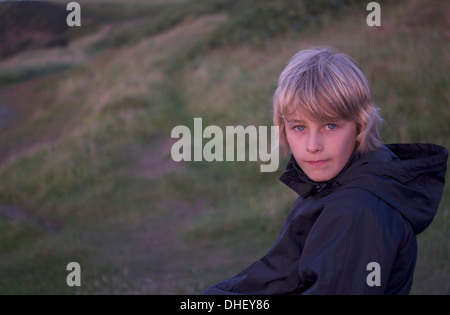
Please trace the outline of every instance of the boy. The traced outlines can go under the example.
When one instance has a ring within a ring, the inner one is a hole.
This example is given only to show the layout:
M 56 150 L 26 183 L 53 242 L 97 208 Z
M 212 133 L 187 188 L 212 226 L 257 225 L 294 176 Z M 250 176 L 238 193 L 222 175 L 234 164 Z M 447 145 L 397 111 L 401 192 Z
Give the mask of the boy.
M 285 151 L 290 150 L 291 158 L 280 180 L 299 194 L 275 243 L 266 255 L 229 280 L 223 281 L 206 289 L 202 294 L 408 294 L 412 283 L 417 251 L 416 235 L 425 230 L 432 221 L 437 210 L 443 190 L 448 152 L 444 147 L 430 144 L 382 144 L 377 129 L 381 119 L 373 102 L 370 88 L 365 76 L 355 61 L 347 55 L 330 48 L 315 48 L 301 51 L 294 56 L 281 74 L 274 97 L 274 124 L 280 127 L 280 144 Z

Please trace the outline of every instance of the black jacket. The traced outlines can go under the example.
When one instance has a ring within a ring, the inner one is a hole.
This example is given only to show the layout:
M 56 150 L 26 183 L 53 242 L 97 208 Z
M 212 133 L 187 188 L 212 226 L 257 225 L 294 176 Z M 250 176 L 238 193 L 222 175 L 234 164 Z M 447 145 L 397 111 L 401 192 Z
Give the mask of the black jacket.
M 408 294 L 412 284 L 417 252 L 416 236 L 430 225 L 438 208 L 444 187 L 448 151 L 443 147 L 430 144 L 392 144 L 364 155 L 353 154 L 344 168 L 334 179 L 323 183 L 311 182 L 292 157 L 280 180 L 300 195 L 288 216 L 280 234 L 272 247 L 266 255 L 229 280 L 223 281 L 206 289 L 202 294 Z

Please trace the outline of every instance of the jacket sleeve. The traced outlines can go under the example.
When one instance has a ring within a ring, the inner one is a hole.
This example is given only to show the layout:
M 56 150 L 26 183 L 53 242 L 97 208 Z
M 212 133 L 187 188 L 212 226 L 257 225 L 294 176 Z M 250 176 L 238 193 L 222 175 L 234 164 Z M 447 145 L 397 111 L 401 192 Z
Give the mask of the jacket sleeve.
M 338 198 L 329 201 L 313 226 L 306 240 L 298 266 L 298 270 L 302 294 L 384 294 L 389 276 L 395 260 L 398 242 L 392 238 L 391 231 L 396 226 L 390 214 L 394 210 L 377 197 L 368 192 L 358 189 L 349 189 L 341 192 Z
M 200 294 L 203 295 L 239 295 L 250 294 L 246 292 L 247 293 L 234 292 L 233 289 L 234 286 L 245 278 L 247 274 L 253 267 L 256 263 L 256 262 L 246 268 L 238 274 L 232 278 L 231 279 L 222 281 L 207 288 Z

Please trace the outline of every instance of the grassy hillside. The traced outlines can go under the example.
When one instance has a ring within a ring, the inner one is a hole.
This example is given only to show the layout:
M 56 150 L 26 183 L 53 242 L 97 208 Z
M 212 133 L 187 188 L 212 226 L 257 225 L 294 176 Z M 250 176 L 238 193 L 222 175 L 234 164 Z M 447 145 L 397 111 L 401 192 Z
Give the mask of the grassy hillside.
M 82 27 L 68 30 L 69 45 L 22 52 L 0 62 L 0 294 L 196 294 L 212 283 L 232 276 L 263 255 L 273 243 L 296 196 L 278 181 L 286 161 L 282 161 L 276 173 L 261 173 L 256 162 L 173 162 L 170 155 L 172 128 L 180 124 L 192 127 L 194 117 L 202 117 L 204 125 L 271 125 L 271 99 L 280 73 L 292 55 L 301 49 L 318 45 L 333 46 L 353 56 L 362 66 L 372 85 L 375 99 L 385 120 L 381 135 L 385 142 L 433 142 L 450 148 L 449 76 L 446 70 L 450 65 L 448 21 L 449 5 L 444 1 L 382 2 L 382 26 L 371 28 L 366 23 L 365 1 L 338 1 L 331 7 L 324 1 L 294 1 L 261 2 L 257 1 L 135 1 L 133 6 L 105 0 L 93 5 L 82 1 Z M 449 189 L 447 184 L 437 216 L 431 227 L 418 237 L 419 254 L 412 294 L 450 294 L 449 236 Z M 77 288 L 66 286 L 66 266 L 72 260 L 81 264 L 82 286 Z

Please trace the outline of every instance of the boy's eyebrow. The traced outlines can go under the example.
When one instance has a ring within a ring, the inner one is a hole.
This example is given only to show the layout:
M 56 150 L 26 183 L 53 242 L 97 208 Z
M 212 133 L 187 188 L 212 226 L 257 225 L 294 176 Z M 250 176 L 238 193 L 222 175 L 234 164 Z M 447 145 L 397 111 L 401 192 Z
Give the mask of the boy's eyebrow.
M 291 123 L 304 123 L 304 121 L 299 119 L 285 119 L 286 122 Z
M 303 120 L 299 119 L 286 119 L 284 120 L 288 123 L 305 124 L 305 122 Z M 337 119 L 332 119 L 321 121 L 324 122 L 338 122 L 343 120 L 344 119 L 335 118 Z

